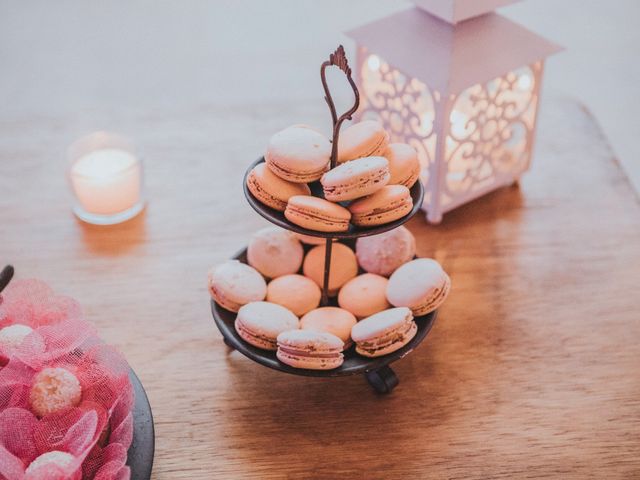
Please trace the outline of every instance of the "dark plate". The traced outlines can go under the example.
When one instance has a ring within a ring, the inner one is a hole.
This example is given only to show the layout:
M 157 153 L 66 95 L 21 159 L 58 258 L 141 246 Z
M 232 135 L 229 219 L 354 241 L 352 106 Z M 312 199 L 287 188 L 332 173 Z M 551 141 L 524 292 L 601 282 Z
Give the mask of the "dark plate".
M 214 319 L 227 344 L 228 345 L 254 361 L 272 369 L 292 374 L 317 377 L 333 377 L 360 374 L 378 370 L 403 357 L 416 348 L 425 338 L 435 322 L 437 310 L 427 315 L 415 318 L 418 328 L 418 332 L 410 342 L 402 348 L 390 354 L 375 358 L 369 358 L 358 355 L 353 346 L 345 352 L 345 360 L 341 367 L 331 370 L 317 370 L 297 369 L 284 364 L 277 359 L 275 352 L 256 348 L 242 340 L 235 330 L 234 325 L 236 314 L 226 310 L 211 299 L 211 307 Z M 233 257 L 246 264 L 246 248 Z M 335 305 L 335 298 L 331 303 Z
M 247 186 L 247 178 L 250 172 L 255 166 L 264 161 L 264 157 L 261 157 L 250 165 L 245 174 L 243 181 L 243 187 L 244 193 L 249 203 L 256 212 L 266 219 L 275 224 L 289 230 L 302 234 L 326 238 L 338 238 L 342 239 L 353 238 L 378 234 L 396 228 L 405 223 L 414 215 L 418 212 L 422 204 L 424 193 L 424 189 L 421 182 L 417 181 L 410 189 L 411 196 L 413 200 L 413 208 L 407 215 L 395 221 L 374 227 L 366 228 L 350 225 L 349 230 L 345 232 L 320 232 L 303 228 L 292 223 L 284 217 L 284 213 L 273 209 L 261 203 L 249 190 Z M 314 196 L 323 197 L 322 188 L 319 182 L 314 182 L 309 185 Z
M 153 418 L 150 405 L 145 391 L 139 379 L 133 370 L 130 370 L 130 378 L 133 386 L 135 397 L 135 402 L 133 410 L 134 429 L 133 434 L 133 440 L 128 452 L 127 464 L 131 469 L 131 480 L 150 480 L 153 463 L 155 446 L 155 440 Z

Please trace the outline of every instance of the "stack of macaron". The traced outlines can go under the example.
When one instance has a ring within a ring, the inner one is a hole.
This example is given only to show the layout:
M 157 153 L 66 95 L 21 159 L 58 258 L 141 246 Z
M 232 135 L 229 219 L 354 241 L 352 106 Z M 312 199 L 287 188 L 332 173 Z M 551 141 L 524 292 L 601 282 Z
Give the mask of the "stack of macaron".
M 247 251 L 247 264 L 232 259 L 209 271 L 208 287 L 212 298 L 223 308 L 236 313 L 235 330 L 243 340 L 258 348 L 275 351 L 279 361 L 296 368 L 325 370 L 339 367 L 344 361 L 344 352 L 355 343 L 355 352 L 366 357 L 377 357 L 399 350 L 415 336 L 418 329 L 413 317 L 425 315 L 437 309 L 447 297 L 450 287 L 450 278 L 435 260 L 425 258 L 415 259 L 415 239 L 408 229 L 402 227 L 374 236 L 358 238 L 354 249 L 336 240 L 332 245 L 328 295 L 333 298 L 333 306 L 320 307 L 326 243 L 318 244 L 317 238 L 299 235 L 276 227 L 269 227 L 256 232 L 251 238 Z
M 254 167 L 247 176 L 247 187 L 254 197 L 266 206 L 282 212 L 291 223 L 307 229 L 323 232 L 343 232 L 349 229 L 350 224 L 360 227 L 372 227 L 395 221 L 405 216 L 412 210 L 413 201 L 409 190 L 418 179 L 420 172 L 420 166 L 416 150 L 408 144 L 389 143 L 389 136 L 380 123 L 375 121 L 362 121 L 347 128 L 339 135 L 337 165 L 330 170 L 332 144 L 326 136 L 306 125 L 294 125 L 275 134 L 270 140 L 265 155 L 265 162 Z M 313 196 L 308 184 L 319 180 L 322 187 L 323 197 Z

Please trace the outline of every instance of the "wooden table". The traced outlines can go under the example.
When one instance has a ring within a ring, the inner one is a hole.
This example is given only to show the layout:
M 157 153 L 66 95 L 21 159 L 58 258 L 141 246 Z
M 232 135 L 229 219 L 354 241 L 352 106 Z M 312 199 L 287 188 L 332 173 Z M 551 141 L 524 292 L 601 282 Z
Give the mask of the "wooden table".
M 298 120 L 323 125 L 329 120 L 319 92 L 309 104 L 248 103 L 237 99 L 225 106 L 76 112 L 57 109 L 64 100 L 53 96 L 38 114 L 0 115 L 0 261 L 14 263 L 18 278 L 37 277 L 80 301 L 105 338 L 122 350 L 146 386 L 156 419 L 157 449 L 154 479 L 325 478 L 640 478 L 640 206 L 593 119 L 573 101 L 549 97 L 543 101 L 535 162 L 519 188 L 506 188 L 446 215 L 443 224 L 433 228 L 417 217 L 408 224 L 418 239 L 419 255 L 438 258 L 452 277 L 453 289 L 430 336 L 420 348 L 394 366 L 402 384 L 389 396 L 377 396 L 361 377 L 326 380 L 289 376 L 260 367 L 237 353 L 229 353 L 211 319 L 206 283 L 207 268 L 231 256 L 263 222 L 247 205 L 240 189 L 245 166 L 260 154 L 271 132 Z M 106 118 L 134 139 L 146 154 L 149 207 L 143 215 L 123 225 L 107 228 L 84 225 L 73 218 L 64 173 L 63 148 L 92 125 L 101 125 Z

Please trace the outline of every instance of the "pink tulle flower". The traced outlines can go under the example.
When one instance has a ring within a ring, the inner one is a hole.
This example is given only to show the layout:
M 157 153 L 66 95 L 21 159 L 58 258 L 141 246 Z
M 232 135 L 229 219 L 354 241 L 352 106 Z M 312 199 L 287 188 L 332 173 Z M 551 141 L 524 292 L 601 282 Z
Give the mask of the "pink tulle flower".
M 0 311 L 0 368 L 14 358 L 18 358 L 24 363 L 36 368 L 75 349 L 88 339 L 96 335 L 95 329 L 82 319 L 82 312 L 78 303 L 71 298 L 57 295 L 43 282 L 36 280 L 13 281 L 1 294 Z
M 14 357 L 0 372 L 0 478 L 29 480 L 33 478 L 53 480 L 91 478 L 106 480 L 129 478 L 129 469 L 125 465 L 128 449 L 131 443 L 133 427 L 132 416 L 133 394 L 127 362 L 112 348 L 93 337 L 73 350 L 52 360 L 41 362 L 34 368 Z M 42 372 L 65 372 L 64 379 L 73 378 L 72 386 L 79 384 L 80 395 L 70 394 L 57 384 L 53 393 L 52 410 L 43 409 L 38 401 L 38 394 L 49 395 L 48 388 L 35 388 L 42 379 Z M 65 395 L 73 399 L 74 404 L 65 404 Z M 40 457 L 49 452 L 56 452 L 49 457 Z M 52 464 L 50 459 L 57 460 L 58 464 Z

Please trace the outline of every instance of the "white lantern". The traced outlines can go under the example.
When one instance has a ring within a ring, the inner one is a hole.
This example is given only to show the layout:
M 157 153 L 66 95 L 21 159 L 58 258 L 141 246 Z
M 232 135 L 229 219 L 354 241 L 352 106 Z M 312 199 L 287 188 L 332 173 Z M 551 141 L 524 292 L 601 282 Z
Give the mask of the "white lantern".
M 378 119 L 391 134 L 391 141 L 410 143 L 419 153 L 425 190 L 424 208 L 431 223 L 439 223 L 444 213 L 497 188 L 512 184 L 530 167 L 544 62 L 547 57 L 561 48 L 498 14 L 485 12 L 510 0 L 415 0 L 423 8 L 411 8 L 348 32 L 357 43 L 356 75 L 361 97 L 360 119 Z

